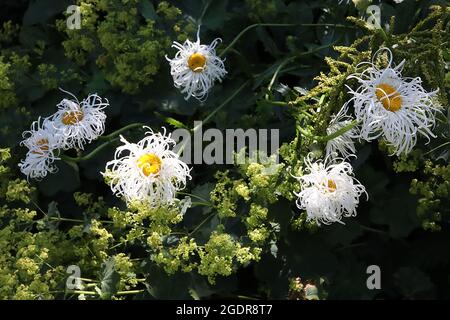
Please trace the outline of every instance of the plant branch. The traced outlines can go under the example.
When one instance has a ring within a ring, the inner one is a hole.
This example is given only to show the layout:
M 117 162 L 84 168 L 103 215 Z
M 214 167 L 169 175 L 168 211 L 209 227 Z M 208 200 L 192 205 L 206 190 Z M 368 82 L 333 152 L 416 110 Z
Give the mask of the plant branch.
M 291 27 L 295 26 L 302 27 L 325 27 L 344 28 L 357 29 L 353 26 L 349 26 L 340 24 L 334 24 L 320 23 L 316 24 L 312 23 L 306 24 L 297 24 L 277 23 L 257 23 L 248 26 L 239 33 L 232 41 L 219 55 L 219 57 L 223 57 L 235 44 L 246 32 L 254 28 L 259 27 Z
M 104 149 L 108 147 L 109 145 L 114 143 L 118 141 L 118 137 L 108 141 L 102 144 L 96 148 L 88 154 L 84 156 L 75 157 L 71 157 L 63 154 L 59 156 L 61 159 L 67 162 L 79 162 L 86 161 L 91 159 Z
M 98 140 L 109 140 L 121 134 L 121 133 L 134 128 L 137 127 L 142 127 L 146 125 L 142 123 L 132 123 L 109 134 L 104 136 L 100 136 Z

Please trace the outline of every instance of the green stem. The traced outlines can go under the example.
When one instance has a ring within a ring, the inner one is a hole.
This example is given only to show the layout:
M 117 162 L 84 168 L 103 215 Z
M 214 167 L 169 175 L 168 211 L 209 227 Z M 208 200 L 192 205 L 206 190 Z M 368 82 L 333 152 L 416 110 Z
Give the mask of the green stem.
M 206 12 L 208 9 L 212 1 L 213 0 L 209 0 L 204 7 L 201 14 L 200 18 L 198 20 L 198 24 L 201 25 L 203 18 L 206 13 Z
M 232 41 L 219 55 L 219 57 L 223 57 L 226 53 L 227 51 L 231 49 L 238 40 L 248 31 L 254 28 L 262 26 L 281 27 L 286 27 L 295 26 L 295 24 L 289 24 L 271 23 L 258 23 L 248 26 L 239 33 Z
M 42 263 L 49 267 L 51 269 L 55 271 L 56 271 L 56 268 L 51 265 L 47 262 L 42 259 L 39 255 L 35 254 L 36 257 L 40 259 Z
M 442 147 L 450 144 L 450 141 L 447 142 L 442 144 L 423 154 L 423 156 L 427 155 L 434 152 L 435 151 L 441 148 Z
M 358 29 L 357 27 L 350 25 L 337 24 L 327 23 L 309 23 L 304 24 L 296 24 L 296 26 L 307 27 L 326 27 L 341 28 L 354 29 Z
M 377 29 L 382 37 L 386 43 L 389 41 L 388 37 L 386 33 L 381 25 L 380 24 L 378 29 L 377 27 Z M 376 22 L 376 18 L 374 14 L 372 13 L 371 12 L 371 16 Z
M 114 295 L 124 295 L 137 294 L 145 292 L 145 290 L 130 290 L 128 291 L 119 291 Z
M 59 156 L 61 159 L 67 162 L 78 162 L 87 161 L 91 159 L 104 149 L 108 147 L 109 145 L 114 143 L 118 141 L 118 140 L 119 139 L 115 138 L 113 139 L 108 141 L 102 144 L 96 148 L 88 154 L 84 156 L 75 157 L 71 157 L 63 154 Z
M 213 213 L 211 214 L 202 221 L 193 231 L 189 232 L 189 234 L 187 235 L 191 236 L 199 230 L 207 221 L 213 217 L 216 213 Z
M 276 101 L 266 99 L 264 100 L 267 104 L 268 103 L 272 105 L 283 106 L 290 106 L 294 105 L 290 102 L 278 101 Z
M 233 40 L 219 55 L 219 57 L 223 57 L 235 44 L 246 32 L 254 28 L 266 26 L 267 27 L 290 27 L 294 26 L 305 27 L 313 27 L 311 26 L 319 27 L 323 27 L 346 28 L 351 28 L 355 29 L 355 27 L 353 26 L 348 26 L 340 24 L 329 24 L 325 23 L 313 24 L 314 23 L 307 24 L 303 24 L 269 23 L 257 23 L 252 25 L 251 25 L 242 30 Z
M 194 134 L 202 125 L 206 123 L 219 111 L 235 97 L 250 81 L 251 80 L 248 80 L 245 82 L 230 96 L 220 105 L 207 116 L 199 125 L 194 127 L 192 131 Z M 176 154 L 181 155 L 184 149 L 189 141 L 189 139 L 186 139 L 183 143 Z
M 109 140 L 121 134 L 121 133 L 134 128 L 137 127 L 142 127 L 146 125 L 142 123 L 132 123 L 111 133 L 107 135 L 101 136 L 97 139 L 100 140 Z
M 360 227 L 363 231 L 364 230 L 380 234 L 387 234 L 387 232 L 380 230 L 369 227 L 362 225 L 360 225 Z
M 304 136 L 308 138 L 315 139 L 317 139 L 317 137 L 313 135 L 304 129 L 298 126 L 297 125 L 297 130 Z
M 230 96 L 220 105 L 214 110 L 202 121 L 202 125 L 206 123 L 219 111 L 232 100 L 235 96 L 239 94 L 242 89 L 251 81 L 249 80 L 248 80 L 242 84 L 234 93 Z M 194 126 L 193 132 L 195 132 L 198 130 L 199 126 L 195 127 Z
M 257 298 L 248 296 L 240 295 L 235 296 L 239 299 L 244 300 L 260 300 Z
M 332 140 L 338 137 L 355 127 L 359 123 L 357 120 L 353 120 L 351 123 L 345 126 L 331 134 L 324 137 L 318 137 L 317 140 L 319 141 L 326 142 L 330 140 Z
M 295 70 L 301 68 L 308 68 L 312 66 L 306 65 L 296 64 L 298 65 L 287 67 L 284 69 L 279 72 L 281 72 L 283 73 Z M 251 75 L 254 77 L 252 78 L 257 78 L 262 76 L 265 73 L 267 73 L 267 70 Z
M 123 242 L 120 242 L 116 244 L 109 248 L 107 249 L 110 250 L 111 250 L 121 246 L 122 245 L 124 245 L 131 241 L 133 241 L 137 239 L 138 237 L 139 236 L 135 236 L 130 239 L 124 239 Z M 140 226 L 136 226 L 136 228 L 145 229 L 147 228 Z
M 380 25 L 380 28 L 378 29 L 385 42 L 388 43 L 389 41 L 389 40 L 388 36 L 382 27 Z
M 192 205 L 201 205 L 205 206 L 212 207 L 212 204 L 211 203 L 203 202 L 192 202 Z
M 267 92 L 270 92 L 274 83 L 275 83 L 277 77 L 281 70 L 285 65 L 291 61 L 303 56 L 307 55 L 312 54 L 326 48 L 332 47 L 335 44 L 333 43 L 325 45 L 324 45 L 298 54 L 287 58 L 282 62 L 279 65 L 275 71 L 267 88 Z M 267 94 L 266 96 L 266 101 L 267 99 Z
M 189 236 L 189 234 L 185 232 L 172 232 L 168 235 L 174 235 L 185 236 Z
M 78 290 L 68 290 L 67 293 L 79 294 L 92 295 L 98 295 L 98 293 L 94 291 Z M 142 290 L 138 290 L 120 291 L 117 292 L 113 295 L 126 295 L 137 294 L 145 292 L 145 290 L 141 289 Z
M 109 248 L 108 249 L 108 250 L 112 250 L 118 247 L 119 247 L 129 241 L 125 239 L 124 242 L 120 242 L 116 244 Z
M 79 294 L 94 295 L 98 295 L 98 293 L 94 291 L 77 290 L 68 290 L 67 293 Z
M 178 194 L 183 195 L 184 195 L 196 198 L 202 201 L 202 202 L 209 203 L 211 202 L 209 201 L 208 200 L 204 198 L 190 193 L 179 191 Z
M 75 219 L 59 217 L 50 217 L 47 219 L 61 221 L 74 222 L 79 223 L 83 223 L 86 221 L 79 219 Z M 97 220 L 102 223 L 112 224 L 115 222 L 111 221 L 103 220 Z
M 292 57 L 286 58 L 277 68 L 273 75 L 271 80 L 268 86 L 267 91 L 270 92 L 275 81 L 280 71 L 287 63 L 296 58 L 296 56 L 294 56 Z

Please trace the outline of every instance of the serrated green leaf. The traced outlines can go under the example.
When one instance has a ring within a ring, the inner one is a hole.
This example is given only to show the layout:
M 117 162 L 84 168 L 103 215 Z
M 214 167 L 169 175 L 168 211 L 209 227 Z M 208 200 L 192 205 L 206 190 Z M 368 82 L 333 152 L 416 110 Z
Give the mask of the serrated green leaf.
M 119 275 L 115 269 L 115 258 L 111 257 L 103 263 L 99 276 L 101 295 L 101 299 L 110 299 L 117 291 L 118 284 L 120 279 Z
M 152 3 L 148 0 L 141 0 L 138 4 L 138 10 L 141 15 L 146 19 L 155 21 L 158 18 L 156 12 Z
M 63 13 L 69 5 L 69 1 L 63 0 L 58 1 L 48 0 L 31 0 L 27 10 L 24 15 L 23 20 L 23 24 L 26 26 L 45 22 L 50 19 L 50 18 Z

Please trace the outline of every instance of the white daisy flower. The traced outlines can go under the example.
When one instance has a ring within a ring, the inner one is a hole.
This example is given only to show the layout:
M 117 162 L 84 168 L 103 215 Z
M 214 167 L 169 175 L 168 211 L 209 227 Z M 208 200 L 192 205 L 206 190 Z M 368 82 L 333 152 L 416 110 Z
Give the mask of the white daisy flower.
M 56 132 L 51 123 L 46 118 L 43 122 L 39 117 L 38 121 L 32 123 L 30 131 L 26 131 L 22 134 L 25 139 L 20 144 L 27 147 L 28 151 L 25 159 L 20 162 L 19 165 L 21 172 L 27 176 L 27 178 L 42 179 L 49 173 L 53 173 L 57 171 L 57 169 L 52 162 L 60 159 L 55 155 L 59 146 L 58 141 L 59 140 Z
M 344 217 L 356 216 L 356 209 L 359 203 L 359 198 L 362 193 L 366 193 L 364 186 L 359 183 L 353 176 L 353 170 L 351 165 L 346 161 L 336 162 L 337 159 L 327 165 L 327 159 L 323 162 L 320 160 L 312 163 L 309 156 L 305 158 L 306 171 L 307 173 L 300 177 L 295 177 L 301 184 L 301 192 L 295 194 L 298 198 L 296 202 L 298 208 L 306 211 L 308 221 L 314 221 L 317 223 L 330 224 L 334 222 L 342 223 L 341 220 Z
M 336 155 L 341 155 L 345 159 L 352 157 L 356 157 L 356 151 L 355 147 L 354 140 L 355 139 L 359 138 L 359 131 L 357 126 L 356 126 L 335 138 L 328 141 L 326 147 L 326 157 L 332 158 Z M 333 116 L 327 129 L 327 135 L 333 134 L 339 130 L 352 123 L 353 117 L 346 115 L 347 109 L 345 105 L 335 116 Z
M 178 51 L 173 59 L 165 58 L 169 61 L 171 68 L 171 74 L 173 78 L 175 87 L 180 89 L 181 93 L 186 94 L 185 100 L 192 96 L 200 100 L 205 100 L 209 90 L 213 85 L 216 80 L 220 82 L 227 72 L 226 72 L 223 61 L 216 55 L 215 47 L 222 40 L 217 38 L 209 45 L 204 45 L 200 44 L 199 29 L 197 33 L 197 39 L 195 43 L 187 40 L 182 44 L 174 41 L 172 47 L 178 49 Z
M 168 135 L 159 133 L 154 133 L 150 128 L 144 127 L 150 129 L 146 134 L 147 136 L 136 144 L 128 142 L 125 138 L 121 136 L 121 141 L 125 144 L 117 148 L 114 160 L 110 161 L 106 164 L 106 172 L 102 174 L 107 178 L 114 194 L 118 196 L 123 196 L 127 202 L 136 201 L 142 201 L 146 202 L 151 206 L 156 207 L 165 204 L 173 203 L 177 192 L 185 187 L 187 179 L 190 179 L 190 170 L 188 166 L 180 160 L 178 155 L 171 150 L 175 145 L 175 141 Z
M 374 60 L 384 49 L 388 53 L 389 62 L 386 69 L 378 69 L 373 61 L 362 63 L 370 66 L 360 74 L 354 74 L 348 77 L 356 80 L 361 84 L 355 91 L 348 87 L 351 94 L 357 120 L 361 122 L 361 138 L 370 141 L 381 136 L 385 138 L 389 145 L 393 146 L 397 155 L 410 152 L 417 142 L 417 134 L 419 133 L 428 139 L 435 137 L 431 130 L 435 123 L 435 113 L 439 109 L 432 104 L 437 91 L 427 92 L 422 86 L 420 77 L 412 78 L 402 77 L 401 73 L 405 60 L 397 66 L 392 68 L 392 52 L 386 48 L 381 48 L 374 56 Z
M 106 115 L 103 110 L 109 105 L 107 98 L 104 103 L 102 98 L 95 94 L 91 94 L 80 103 L 75 96 L 68 92 L 61 90 L 73 96 L 75 100 L 63 99 L 58 105 L 58 110 L 51 118 L 54 126 L 57 130 L 61 139 L 61 144 L 63 149 L 77 148 L 83 150 L 84 144 L 93 141 L 103 134 L 105 126 Z

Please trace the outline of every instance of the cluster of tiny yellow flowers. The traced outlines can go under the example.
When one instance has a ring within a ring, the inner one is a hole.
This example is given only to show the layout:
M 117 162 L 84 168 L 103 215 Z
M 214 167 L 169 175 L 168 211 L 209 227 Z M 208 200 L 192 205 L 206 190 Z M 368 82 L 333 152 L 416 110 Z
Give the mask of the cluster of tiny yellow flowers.
M 450 166 L 442 164 L 438 157 L 431 158 L 416 141 L 415 133 L 398 138 L 394 116 L 404 111 L 406 98 L 391 85 L 384 82 L 375 87 L 368 100 L 362 87 L 350 92 L 354 97 L 349 101 L 344 89 L 350 76 L 366 85 L 371 82 L 354 72 L 373 55 L 378 36 L 372 35 L 348 47 L 338 47 L 339 58 L 326 60 L 332 71 L 319 75 L 317 87 L 287 103 L 296 123 L 296 137 L 279 149 L 281 165 L 273 157 L 262 163 L 250 160 L 215 174 L 216 183 L 209 189 L 205 199 L 180 198 L 180 194 L 190 176 L 190 169 L 170 148 L 170 136 L 150 132 L 140 145 L 128 142 L 122 135 L 123 149 L 132 153 L 138 149 L 136 160 L 118 153 L 102 175 L 115 194 L 126 200 L 126 205 L 116 204 L 112 208 L 104 198 L 77 191 L 72 196 L 81 213 L 59 212 L 56 202 L 49 203 L 48 209 L 38 207 L 36 189 L 24 179 L 17 178 L 11 164 L 9 149 L 0 149 L 0 293 L 0 299 L 51 299 L 59 297 L 122 299 L 119 293 L 127 290 L 146 291 L 149 265 L 157 266 L 170 275 L 178 273 L 199 273 L 213 286 L 219 277 L 228 277 L 242 267 L 259 260 L 277 240 L 280 229 L 279 216 L 294 212 L 292 200 L 298 196 L 297 211 L 290 223 L 293 228 L 315 230 L 318 223 L 341 222 L 341 217 L 355 216 L 359 197 L 366 190 L 353 176 L 352 166 L 344 160 L 333 163 L 327 159 L 336 159 L 331 148 L 356 157 L 352 136 L 343 136 L 355 128 L 329 139 L 329 129 L 343 109 L 346 115 L 348 103 L 354 101 L 360 139 L 369 141 L 378 138 L 380 152 L 397 157 L 389 158 L 396 173 L 418 174 L 411 182 L 410 192 L 419 197 L 417 211 L 425 229 L 437 231 L 448 213 L 450 189 Z M 82 16 L 83 33 L 68 29 L 64 19 L 57 22 L 58 30 L 66 35 L 63 45 L 65 55 L 81 69 L 89 66 L 98 69 L 98 82 L 106 81 L 126 94 L 138 95 L 154 80 L 174 39 L 183 43 L 173 42 L 179 52 L 169 62 L 175 86 L 186 96 L 204 100 L 215 81 L 221 81 L 227 72 L 215 49 L 221 39 L 216 39 L 208 46 L 200 44 L 199 29 L 196 43 L 185 39 L 197 28 L 183 16 L 182 11 L 162 0 L 154 11 L 162 20 L 147 19 L 138 8 L 139 0 L 79 0 Z M 33 123 L 29 138 L 21 142 L 28 147 L 27 160 L 19 165 L 27 177 L 42 178 L 49 172 L 56 172 L 53 160 L 61 160 L 62 150 L 82 151 L 84 144 L 98 138 L 104 133 L 106 116 L 101 110 L 107 105 L 97 95 L 89 106 L 98 108 L 88 125 L 82 125 L 77 132 L 64 131 L 66 135 L 57 135 L 56 123 L 66 129 L 88 118 L 77 101 L 63 99 L 60 113 L 41 123 L 40 119 Z M 69 68 L 62 70 L 52 63 L 41 63 L 32 67 L 33 56 L 8 53 L 0 57 L 0 112 L 12 110 L 21 118 L 27 114 L 17 93 L 22 78 L 34 70 L 42 95 L 66 82 L 83 82 L 81 75 Z M 442 92 L 425 93 L 417 77 L 410 97 L 430 98 L 424 105 L 432 109 L 424 121 L 419 111 L 412 120 L 424 122 L 414 127 L 406 117 L 405 128 L 434 138 L 434 114 L 446 101 Z M 436 88 L 445 81 L 430 81 L 431 74 L 444 74 L 423 61 L 421 50 L 433 50 L 429 43 L 411 49 L 404 38 L 391 38 L 397 45 L 387 50 L 405 59 L 405 71 L 411 73 L 411 65 L 423 62 L 425 79 Z M 318 299 L 318 287 L 295 277 L 289 284 L 290 299 Z M 250 18 L 256 21 L 269 17 L 278 10 L 273 4 L 258 0 L 245 0 L 246 6 L 251 9 Z M 389 114 L 392 127 L 372 130 L 374 123 L 383 127 L 386 123 L 366 117 L 369 103 L 378 104 L 380 112 Z M 65 288 L 69 265 L 80 267 L 82 280 L 81 288 Z M 18 33 L 18 28 L 6 22 L 0 31 L 0 44 L 10 42 Z M 184 215 L 197 199 L 202 206 L 198 224 L 191 223 Z M 146 149 L 152 143 L 166 152 L 171 162 Z M 43 58 L 46 43 L 37 41 L 33 55 Z M 102 275 L 112 273 L 112 286 L 104 286 Z M 175 160 L 179 161 L 160 184 L 164 172 Z M 399 69 L 389 62 L 388 70 L 397 76 Z M 363 43 L 371 48 L 363 53 L 357 48 Z M 1 134 L 15 129 L 5 126 L 0 129 Z M 332 214 L 321 207 L 321 201 L 326 202 Z M 339 144 L 329 147 L 328 142 L 339 138 Z M 372 63 L 372 68 L 384 76 L 376 63 Z M 272 210 L 274 205 L 280 205 L 280 211 Z M 46 160 L 35 160 L 45 154 Z M 339 192 L 342 200 L 335 201 Z M 313 161 L 308 156 L 323 160 Z
M 212 283 L 215 283 L 215 278 L 217 275 L 228 276 L 234 271 L 235 265 L 235 260 L 241 263 L 246 263 L 252 260 L 259 260 L 260 249 L 256 248 L 252 250 L 249 248 L 242 248 L 240 244 L 233 239 L 230 235 L 225 233 L 213 232 L 209 240 L 199 252 L 199 254 L 201 261 L 198 267 L 198 272 L 203 275 L 208 276 L 208 280 Z
M 423 227 L 427 230 L 436 231 L 440 231 L 445 218 L 448 217 L 448 210 L 450 191 L 450 165 L 435 164 L 431 161 L 427 160 L 423 171 L 426 176 L 422 179 L 413 179 L 411 183 L 410 190 L 411 193 L 419 196 L 417 211 L 418 216 L 422 219 Z
M 160 68 L 160 61 L 171 42 L 169 37 L 161 30 L 162 26 L 156 26 L 154 21 L 148 19 L 144 24 L 136 6 L 139 1 L 92 0 L 88 2 L 79 0 L 83 29 L 82 33 L 66 28 L 66 20 L 57 21 L 58 30 L 67 34 L 68 39 L 62 42 L 67 56 L 81 66 L 86 64 L 90 55 L 95 54 L 95 61 L 97 65 L 104 73 L 106 79 L 114 86 L 121 88 L 124 92 L 134 94 L 139 92 L 144 86 L 150 84 Z M 180 39 L 186 39 L 188 32 L 194 29 L 190 23 L 184 21 L 180 10 L 164 1 L 156 7 L 156 13 L 162 16 L 168 25 L 172 26 L 175 36 Z

